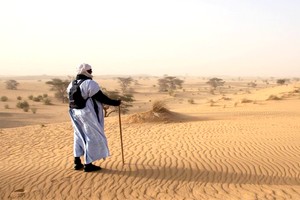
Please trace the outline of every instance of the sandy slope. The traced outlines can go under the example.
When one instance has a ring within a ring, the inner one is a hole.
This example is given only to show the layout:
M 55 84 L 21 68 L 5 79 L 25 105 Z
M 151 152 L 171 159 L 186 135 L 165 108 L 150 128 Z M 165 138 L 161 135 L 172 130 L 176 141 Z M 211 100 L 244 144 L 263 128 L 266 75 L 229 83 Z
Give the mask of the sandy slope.
M 106 130 L 112 155 L 108 160 L 96 162 L 104 168 L 101 172 L 87 173 L 72 170 L 72 129 L 69 123 L 48 124 L 44 127 L 40 125 L 1 130 L 0 199 L 18 198 L 31 199 L 273 199 L 300 199 L 300 124 L 299 99 L 291 99 L 282 101 L 270 102 L 264 105 L 254 105 L 244 106 L 241 110 L 227 109 L 222 113 L 212 112 L 200 115 L 198 120 L 169 123 L 123 123 L 123 129 L 125 153 L 125 163 L 123 167 L 121 158 L 118 121 L 116 117 L 106 119 Z M 199 111 L 200 106 L 195 105 L 194 110 Z
M 14 128 L 0 128 L 0 169 L 0 199 L 182 199 L 300 199 L 300 103 L 299 92 L 294 92 L 295 88 L 299 88 L 299 84 L 295 85 L 273 87 L 225 95 L 231 100 L 225 100 L 218 95 L 202 98 L 190 93 L 180 94 L 175 98 L 168 99 L 172 111 L 171 120 L 149 120 L 133 115 L 123 116 L 122 120 L 125 160 L 125 165 L 122 164 L 120 144 L 118 118 L 114 116 L 106 119 L 106 131 L 112 156 L 104 161 L 95 162 L 104 169 L 98 172 L 88 173 L 73 170 L 72 146 L 73 142 L 72 128 L 70 122 L 41 124 Z M 137 87 L 138 103 L 137 110 L 153 97 L 143 94 L 150 89 L 144 85 Z M 284 97 L 282 101 L 265 101 L 271 94 Z M 188 104 L 183 98 L 188 95 L 195 98 L 196 104 Z M 213 97 L 216 103 L 212 106 L 204 102 Z M 244 98 L 256 101 L 251 103 L 239 103 Z M 193 90 L 194 84 L 187 90 Z M 163 97 L 160 93 L 157 97 Z

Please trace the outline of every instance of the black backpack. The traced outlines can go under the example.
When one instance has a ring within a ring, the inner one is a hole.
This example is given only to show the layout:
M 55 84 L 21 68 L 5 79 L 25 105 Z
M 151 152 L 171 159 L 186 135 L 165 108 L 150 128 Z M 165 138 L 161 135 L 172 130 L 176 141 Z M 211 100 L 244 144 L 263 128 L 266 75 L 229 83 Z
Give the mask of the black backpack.
M 69 106 L 70 108 L 81 109 L 85 107 L 87 99 L 85 99 L 83 98 L 81 93 L 80 86 L 85 80 L 86 79 L 80 80 L 82 81 L 75 80 L 72 82 L 72 86 L 69 92 Z

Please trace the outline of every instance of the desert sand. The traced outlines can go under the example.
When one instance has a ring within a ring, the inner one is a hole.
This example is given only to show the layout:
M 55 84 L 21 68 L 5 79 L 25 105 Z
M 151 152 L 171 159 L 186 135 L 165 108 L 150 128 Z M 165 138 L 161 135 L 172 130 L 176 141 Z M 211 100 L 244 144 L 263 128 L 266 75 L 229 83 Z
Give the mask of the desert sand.
M 209 93 L 209 86 L 205 84 L 208 78 L 184 77 L 183 89 L 178 90 L 172 95 L 157 92 L 157 77 L 137 77 L 139 84 L 133 85 L 135 101 L 129 113 L 122 115 L 122 128 L 125 164 L 122 163 L 120 143 L 119 123 L 117 114 L 105 118 L 105 129 L 111 153 L 111 157 L 94 163 L 104 168 L 98 172 L 87 173 L 73 170 L 73 135 L 67 105 L 55 100 L 53 91 L 49 91 L 49 86 L 45 84 L 49 77 L 18 79 L 20 83 L 18 90 L 13 91 L 5 89 L 5 78 L 0 81 L 1 96 L 8 96 L 8 102 L 0 102 L 0 144 L 1 148 L 0 175 L 0 199 L 173 199 L 300 199 L 300 83 L 295 81 L 279 87 L 274 81 L 267 85 L 261 79 L 247 78 L 227 78 L 224 88 L 213 95 Z M 15 107 L 18 95 L 25 99 L 30 95 L 46 94 L 52 98 L 53 106 L 30 101 L 30 105 L 37 108 L 37 113 L 25 112 Z M 97 81 L 108 90 L 119 89 L 116 79 L 112 78 L 97 77 Z M 157 100 L 164 100 L 170 112 L 164 113 L 152 113 L 152 103 Z M 257 80 L 258 85 L 254 88 L 247 87 L 247 82 Z M 281 100 L 267 100 L 271 95 L 277 96 Z M 189 103 L 188 99 L 193 99 L 195 103 Z

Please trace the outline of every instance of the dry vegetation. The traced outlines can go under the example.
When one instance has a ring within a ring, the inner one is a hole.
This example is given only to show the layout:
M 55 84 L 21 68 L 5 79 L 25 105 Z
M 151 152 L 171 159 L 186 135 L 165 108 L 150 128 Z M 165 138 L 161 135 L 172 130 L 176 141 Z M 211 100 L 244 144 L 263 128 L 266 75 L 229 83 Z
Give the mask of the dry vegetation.
M 299 88 L 296 87 L 291 91 L 285 94 L 270 94 L 264 98 L 260 97 L 256 97 L 257 91 L 279 87 L 288 87 L 284 85 L 279 86 L 275 79 L 267 79 L 225 78 L 187 77 L 177 77 L 165 76 L 165 78 L 143 76 L 145 77 L 129 77 L 125 78 L 119 77 L 95 77 L 95 79 L 110 95 L 128 93 L 134 101 L 130 102 L 130 107 L 126 108 L 127 115 L 139 115 L 138 119 L 148 118 L 140 114 L 148 115 L 149 121 L 159 119 L 158 113 L 168 113 L 169 111 L 166 107 L 174 111 L 184 112 L 185 108 L 188 110 L 193 107 L 206 106 L 217 109 L 239 107 L 246 103 L 260 103 L 265 100 L 276 100 L 299 96 Z M 56 80 L 55 77 L 31 77 L 26 79 L 16 78 L 17 84 L 13 91 L 6 88 L 6 84 L 7 80 L 14 80 L 10 78 L 0 81 L 0 87 L 2 94 L 0 105 L 2 122 L 0 127 L 8 127 L 65 121 L 69 121 L 68 110 L 68 105 L 55 98 L 55 93 L 47 83 L 51 80 Z M 122 80 L 128 80 L 130 84 L 129 86 L 122 84 Z M 67 78 L 61 77 L 61 79 L 69 79 Z M 115 111 L 112 116 L 116 115 Z M 161 116 L 160 118 L 167 118 Z

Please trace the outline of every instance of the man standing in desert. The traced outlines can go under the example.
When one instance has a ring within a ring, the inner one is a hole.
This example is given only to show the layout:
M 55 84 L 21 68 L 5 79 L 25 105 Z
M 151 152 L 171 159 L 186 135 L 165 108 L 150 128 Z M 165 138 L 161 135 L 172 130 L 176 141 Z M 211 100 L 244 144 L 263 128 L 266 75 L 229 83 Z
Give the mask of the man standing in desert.
M 96 171 L 102 168 L 91 163 L 100 159 L 104 159 L 110 155 L 108 147 L 107 140 L 106 136 L 104 132 L 104 120 L 103 109 L 102 104 L 105 104 L 115 106 L 119 106 L 121 102 L 120 100 L 114 100 L 110 98 L 103 94 L 98 83 L 93 80 L 92 71 L 92 67 L 88 64 L 83 64 L 79 65 L 77 72 L 76 80 L 80 81 L 84 80 L 80 85 L 80 89 L 82 97 L 87 100 L 84 108 L 80 109 L 70 108 L 69 112 L 72 124 L 74 131 L 74 170 L 80 170 L 82 169 L 86 172 Z M 73 84 L 71 81 L 67 89 L 69 95 Z M 84 156 L 84 166 L 81 162 L 80 156 Z

